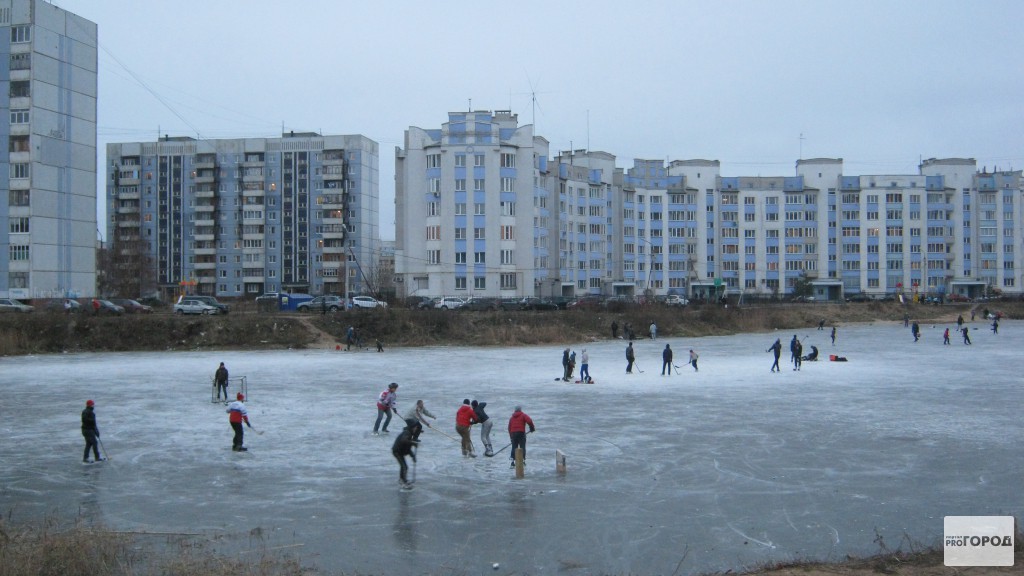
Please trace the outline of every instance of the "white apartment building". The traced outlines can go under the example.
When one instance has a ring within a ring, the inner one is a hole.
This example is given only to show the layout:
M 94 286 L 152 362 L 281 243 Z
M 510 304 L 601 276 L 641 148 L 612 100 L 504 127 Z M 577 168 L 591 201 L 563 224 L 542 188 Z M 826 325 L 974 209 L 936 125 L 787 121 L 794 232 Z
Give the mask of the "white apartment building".
M 9 143 L 7 156 L 0 160 L 0 182 L 6 187 L 5 202 L 0 202 L 0 295 L 24 299 L 94 296 L 96 281 L 96 254 L 98 237 L 96 211 L 97 25 L 42 0 L 0 0 L 1 57 L 7 64 L 0 130 Z
M 550 286 L 553 262 L 549 237 L 557 215 L 551 194 L 544 186 L 542 174 L 548 171 L 548 142 L 534 135 L 532 125 L 519 126 L 517 116 L 507 111 L 450 112 L 448 121 L 439 129 L 409 128 L 405 134 L 405 149 L 396 149 L 396 229 L 395 270 L 398 296 L 438 295 L 510 297 L 532 295 L 544 285 Z

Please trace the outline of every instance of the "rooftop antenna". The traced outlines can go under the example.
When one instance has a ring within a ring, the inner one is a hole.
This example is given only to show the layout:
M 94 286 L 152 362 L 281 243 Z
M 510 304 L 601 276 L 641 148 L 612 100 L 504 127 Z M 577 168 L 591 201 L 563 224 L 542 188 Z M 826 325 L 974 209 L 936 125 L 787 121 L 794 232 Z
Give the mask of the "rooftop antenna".
M 802 158 L 802 150 L 803 140 L 805 139 L 803 134 L 802 131 L 799 135 L 799 152 L 798 161 L 803 159 Z M 797 168 L 795 171 L 795 175 L 799 175 L 799 171 Z
M 472 112 L 472 100 L 470 97 L 468 100 L 468 110 L 466 111 Z

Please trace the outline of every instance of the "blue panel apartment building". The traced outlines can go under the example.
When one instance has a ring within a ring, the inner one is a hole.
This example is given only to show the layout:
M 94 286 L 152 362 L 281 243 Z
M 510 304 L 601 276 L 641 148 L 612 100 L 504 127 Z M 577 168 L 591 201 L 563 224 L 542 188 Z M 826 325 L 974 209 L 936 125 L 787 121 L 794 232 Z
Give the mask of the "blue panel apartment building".
M 187 137 L 165 137 L 155 142 L 120 143 L 107 145 L 107 236 L 114 254 L 142 259 L 153 286 L 166 298 L 185 293 L 244 298 L 275 291 L 330 294 L 377 292 L 380 280 L 376 265 L 380 249 L 378 143 L 361 136 L 335 136 L 292 132 L 277 138 L 198 140 Z
M 815 298 L 834 301 L 853 295 L 980 295 L 994 291 L 1022 294 L 1022 265 L 1016 255 L 1024 249 L 1021 171 L 979 171 L 973 159 L 930 159 L 922 162 L 917 174 L 845 175 L 841 158 L 798 159 L 794 176 L 722 176 L 716 160 L 635 160 L 629 169 L 616 168 L 613 154 L 582 150 L 562 152 L 547 160 L 547 141 L 507 111 L 450 113 L 440 130 L 408 129 L 405 148 L 396 151 L 396 271 L 399 295 L 539 297 L 596 295 L 717 297 L 780 298 L 791 294 L 798 282 L 810 283 Z M 472 173 L 465 166 L 474 157 Z

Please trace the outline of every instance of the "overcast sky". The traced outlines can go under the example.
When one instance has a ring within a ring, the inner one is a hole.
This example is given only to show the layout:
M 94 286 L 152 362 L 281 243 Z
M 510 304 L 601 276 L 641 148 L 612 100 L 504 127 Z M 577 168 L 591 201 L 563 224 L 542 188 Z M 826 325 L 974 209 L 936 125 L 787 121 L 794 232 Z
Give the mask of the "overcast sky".
M 1024 168 L 1024 76 L 1022 72 L 1024 3 L 1015 0 L 971 2 L 929 1 L 630 1 L 402 2 L 187 0 L 142 3 L 136 0 L 54 0 L 54 4 L 99 24 L 99 154 L 102 167 L 108 142 L 153 141 L 161 134 L 207 138 L 276 137 L 284 130 L 364 135 L 380 143 L 381 228 L 384 239 L 394 239 L 394 153 L 408 127 L 438 128 L 450 111 L 511 109 L 551 142 L 551 151 L 586 148 L 616 154 L 620 168 L 631 166 L 634 158 L 721 160 L 723 176 L 792 175 L 797 158 L 842 157 L 846 174 L 913 174 L 923 157 L 973 157 L 980 168 Z

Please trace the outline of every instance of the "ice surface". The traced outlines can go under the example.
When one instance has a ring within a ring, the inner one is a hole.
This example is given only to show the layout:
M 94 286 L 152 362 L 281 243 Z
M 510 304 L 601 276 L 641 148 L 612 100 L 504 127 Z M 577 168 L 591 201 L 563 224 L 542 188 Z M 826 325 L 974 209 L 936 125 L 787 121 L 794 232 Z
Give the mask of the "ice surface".
M 970 347 L 953 333 L 951 346 L 941 345 L 943 324 L 925 324 L 918 344 L 900 322 L 839 327 L 836 347 L 817 329 L 694 339 L 662 338 L 635 343 L 641 373 L 625 375 L 624 341 L 578 342 L 530 348 L 436 348 L 375 351 L 176 352 L 12 357 L 0 359 L 4 442 L 0 445 L 0 510 L 19 520 L 57 513 L 132 531 L 200 533 L 229 555 L 260 547 L 285 549 L 323 570 L 384 574 L 440 573 L 491 574 L 496 561 L 504 574 L 606 573 L 663 574 L 734 570 L 767 561 L 842 558 L 878 552 L 877 537 L 893 548 L 906 538 L 922 544 L 939 545 L 945 515 L 1022 514 L 1021 379 L 1022 322 L 1004 321 L 997 336 L 979 321 Z M 454 438 L 454 413 L 465 397 L 489 402 L 495 450 L 509 443 L 504 427 L 516 403 L 535 420 L 538 431 L 529 436 L 526 478 L 515 479 L 507 457 L 464 459 L 456 442 L 428 428 L 422 437 L 414 491 L 402 493 L 390 447 L 401 426 L 393 420 L 389 436 L 371 436 L 377 393 L 397 381 L 401 412 L 423 398 L 442 431 Z M 234 376 L 247 376 L 251 422 L 263 435 L 246 432 L 247 453 L 234 453 L 224 405 L 210 403 L 211 375 L 222 360 Z M 82 466 L 79 415 L 86 399 L 93 399 L 109 462 Z M 563 347 L 588 348 L 595 386 L 557 382 Z M 786 361 L 792 335 L 819 347 L 822 359 L 794 372 Z M 771 374 L 768 347 L 777 336 L 783 340 L 783 372 Z M 662 348 L 671 343 L 680 375 L 660 376 Z M 555 473 L 554 450 L 567 453 L 568 473 Z M 683 364 L 691 347 L 700 353 L 699 373 Z M 848 357 L 848 363 L 828 362 L 831 353 Z

